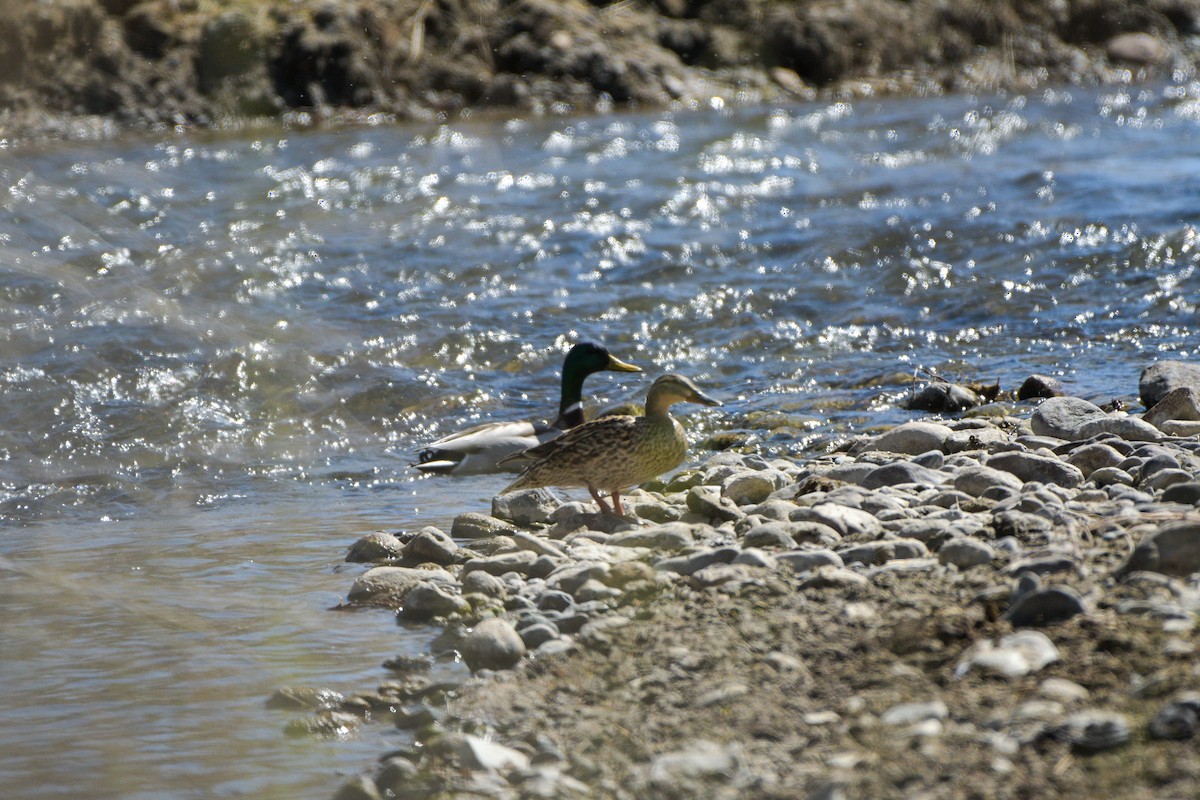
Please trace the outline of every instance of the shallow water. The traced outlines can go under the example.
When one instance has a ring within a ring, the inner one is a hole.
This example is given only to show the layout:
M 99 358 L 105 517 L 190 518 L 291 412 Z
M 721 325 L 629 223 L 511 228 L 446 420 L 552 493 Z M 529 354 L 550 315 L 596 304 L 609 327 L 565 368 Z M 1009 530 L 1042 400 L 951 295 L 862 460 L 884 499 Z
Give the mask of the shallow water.
M 553 415 L 561 353 L 579 337 L 597 338 L 650 375 L 597 374 L 586 385 L 595 406 L 639 398 L 655 373 L 680 370 L 728 402 L 724 409 L 681 408 L 696 441 L 715 431 L 746 431 L 770 451 L 803 455 L 856 431 L 903 420 L 904 376 L 927 371 L 1013 387 L 1033 371 L 1059 375 L 1077 395 L 1134 402 L 1139 371 L 1157 358 L 1192 358 L 1196 328 L 1200 88 L 1157 87 L 1098 91 L 1068 90 L 1014 98 L 949 98 L 327 131 L 208 134 L 0 150 L 0 322 L 8 333 L 0 347 L 0 719 L 0 786 L 20 797 L 325 796 L 402 737 L 378 725 L 337 741 L 287 738 L 288 714 L 262 708 L 275 687 L 304 684 L 354 692 L 385 680 L 384 658 L 426 649 L 429 631 L 398 628 L 387 614 L 331 612 L 363 567 L 341 563 L 346 547 L 365 531 L 448 523 L 461 510 L 484 510 L 505 478 L 417 479 L 406 466 L 418 443 L 484 419 Z

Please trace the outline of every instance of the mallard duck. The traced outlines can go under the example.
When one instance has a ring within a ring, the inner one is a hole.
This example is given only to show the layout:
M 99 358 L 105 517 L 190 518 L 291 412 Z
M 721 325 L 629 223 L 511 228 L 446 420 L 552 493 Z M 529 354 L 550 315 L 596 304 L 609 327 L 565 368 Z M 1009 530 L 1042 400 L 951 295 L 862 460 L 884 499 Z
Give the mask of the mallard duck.
M 527 457 L 535 459 L 501 494 L 521 489 L 555 486 L 586 487 L 603 512 L 625 516 L 619 497 L 622 489 L 642 483 L 678 466 L 686 458 L 687 440 L 683 427 L 668 414 L 670 406 L 681 401 L 720 407 L 721 402 L 704 394 L 691 380 L 676 374 L 667 374 L 657 379 L 648 390 L 644 416 L 608 416 L 590 421 L 526 452 Z M 610 509 L 600 491 L 609 491 L 614 506 Z
M 461 475 L 519 471 L 525 464 L 518 458 L 501 467 L 500 462 L 559 435 L 564 431 L 583 424 L 582 387 L 586 377 L 599 371 L 642 372 L 641 368 L 618 359 L 602 346 L 592 342 L 581 342 L 572 347 L 565 357 L 562 370 L 559 415 L 552 424 L 524 421 L 488 423 L 470 428 L 440 439 L 419 452 L 418 463 L 411 465 L 424 473 Z

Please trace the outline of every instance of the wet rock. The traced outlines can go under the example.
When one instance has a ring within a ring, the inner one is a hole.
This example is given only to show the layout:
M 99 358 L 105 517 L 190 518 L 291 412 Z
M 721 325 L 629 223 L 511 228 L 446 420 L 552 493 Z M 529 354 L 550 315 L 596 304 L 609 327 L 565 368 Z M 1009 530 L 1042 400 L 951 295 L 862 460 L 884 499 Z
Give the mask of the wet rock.
M 983 402 L 978 394 L 969 388 L 956 384 L 937 382 L 924 386 L 905 402 L 904 407 L 910 410 L 919 410 L 937 413 L 956 413 L 979 405 Z
M 381 531 L 375 531 L 360 538 L 350 547 L 345 560 L 352 563 L 370 562 L 398 558 L 402 555 L 403 543 L 393 534 Z
M 921 454 L 931 450 L 941 450 L 946 440 L 953 431 L 947 426 L 936 423 L 919 421 L 901 424 L 881 434 L 873 440 L 872 446 L 880 451 L 913 455 Z
M 1176 361 L 1166 361 L 1153 364 L 1144 370 L 1139 379 L 1139 396 L 1144 406 L 1148 409 L 1153 407 L 1172 391 L 1179 388 L 1188 388 L 1200 393 L 1200 365 Z
M 426 527 L 421 530 L 403 546 L 402 555 L 411 561 L 426 561 L 442 565 L 447 565 L 455 562 L 459 557 L 461 549 L 452 539 L 439 529 L 432 527 Z
M 446 617 L 457 614 L 465 615 L 470 613 L 471 607 L 468 602 L 445 586 L 432 582 L 422 582 L 413 587 L 406 595 L 399 613 L 400 618 L 412 621 L 428 621 L 436 617 Z
M 986 460 L 986 466 L 1008 472 L 1025 482 L 1034 481 L 1045 483 L 1051 483 L 1068 488 L 1074 488 L 1083 482 L 1083 474 L 1077 467 L 1063 462 L 1055 458 L 1028 452 L 1008 452 L 993 455 Z
M 955 669 L 955 676 L 961 678 L 971 671 L 976 670 L 988 674 L 1011 679 L 1039 671 L 1046 666 L 1059 660 L 1059 652 L 1051 640 L 1043 633 L 1036 631 L 1020 631 L 1003 637 L 997 642 L 982 640 L 971 646 L 964 654 Z
M 344 701 L 344 695 L 330 689 L 306 687 L 284 687 L 274 691 L 265 704 L 268 709 L 299 711 L 303 710 L 307 711 L 332 708 L 339 706 Z
M 1017 390 L 1017 400 L 1024 400 L 1055 397 L 1063 396 L 1065 392 L 1061 381 L 1053 377 L 1035 374 L 1028 377 Z
M 532 524 L 546 522 L 553 512 L 564 503 L 546 489 L 539 488 L 518 491 L 494 497 L 492 501 L 492 516 L 502 521 L 507 521 L 519 526 L 527 527 Z
M 1148 724 L 1150 738 L 1162 740 L 1184 740 L 1193 738 L 1200 723 L 1196 708 L 1190 703 L 1171 702 L 1158 711 Z
M 495 517 L 475 512 L 466 512 L 457 516 L 452 524 L 451 535 L 452 539 L 482 539 L 500 535 L 510 536 L 517 531 L 512 525 Z
M 467 665 L 473 672 L 481 669 L 502 670 L 515 666 L 526 653 L 525 644 L 510 622 L 506 620 L 494 617 L 481 621 L 463 641 L 461 648 L 462 656 Z
M 471 770 L 482 770 L 504 772 L 529 768 L 530 757 L 517 750 L 472 735 L 460 733 L 447 733 L 438 737 L 428 745 L 435 753 L 452 754 L 464 768 Z
M 1101 752 L 1122 746 L 1128 742 L 1130 734 L 1128 722 L 1124 715 L 1114 712 L 1093 710 L 1078 712 L 1066 718 L 1054 732 L 1055 737 L 1070 744 L 1074 751 L 1084 754 L 1089 754 Z
M 393 756 L 383 761 L 375 777 L 375 784 L 381 792 L 389 793 L 388 797 L 403 797 L 405 791 L 411 784 L 419 772 L 419 768 L 412 760 L 399 756 Z
M 989 545 L 984 542 L 967 537 L 956 537 L 944 543 L 938 550 L 938 559 L 941 564 L 951 564 L 962 570 L 990 563 L 995 557 L 995 552 Z
M 1200 570 L 1200 521 L 1190 520 L 1166 525 L 1141 540 L 1124 565 L 1115 570 L 1114 577 L 1121 578 L 1133 572 L 1143 570 L 1184 577 Z
M 895 486 L 903 484 L 915 484 L 923 486 L 935 486 L 944 483 L 949 477 L 945 474 L 909 461 L 899 461 L 877 467 L 871 471 L 862 479 L 861 484 L 864 488 L 872 489 L 888 486 Z
M 743 514 L 732 500 L 723 496 L 717 487 L 700 485 L 692 488 L 687 493 L 686 504 L 689 511 L 703 518 L 724 521 L 735 521 L 741 518 Z
M 291 721 L 284 727 L 285 734 L 292 737 L 315 737 L 325 739 L 342 739 L 349 735 L 360 727 L 362 722 L 361 718 L 351 713 L 327 709 L 305 718 Z
M 373 779 L 367 776 L 357 776 L 345 782 L 334 795 L 332 800 L 382 800 L 382 796 Z
M 453 577 L 446 571 L 439 569 L 420 569 L 401 567 L 382 566 L 370 569 L 356 580 L 349 591 L 348 598 L 351 602 L 360 603 L 382 604 L 401 603 L 409 591 L 422 582 L 431 581 L 448 584 L 453 583 Z

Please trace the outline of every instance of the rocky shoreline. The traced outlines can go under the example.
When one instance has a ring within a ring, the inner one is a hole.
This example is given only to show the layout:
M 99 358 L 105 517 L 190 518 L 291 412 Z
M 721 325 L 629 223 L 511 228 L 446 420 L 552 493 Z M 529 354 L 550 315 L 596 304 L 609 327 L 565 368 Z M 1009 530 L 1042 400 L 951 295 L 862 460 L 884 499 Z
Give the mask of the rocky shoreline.
M 448 534 L 436 529 L 366 536 L 352 547 L 349 560 L 375 563 L 349 590 L 349 603 L 397 609 L 399 618 L 443 625 L 438 653 L 460 653 L 475 677 L 457 687 L 424 676 L 425 658 L 390 665 L 400 676 L 371 692 L 327 702 L 311 715 L 311 730 L 380 720 L 412 732 L 417 745 L 382 757 L 378 770 L 344 784 L 338 799 L 391 797 L 612 798 L 1070 797 L 1191 797 L 1200 793 L 1200 755 L 1194 747 L 1200 704 L 1194 623 L 1200 607 L 1200 367 L 1164 361 L 1145 370 L 1139 387 L 1146 413 L 1108 412 L 1083 399 L 1059 395 L 1021 406 L 992 404 L 956 420 L 910 422 L 801 461 L 725 451 L 627 499 L 637 522 L 596 514 L 594 504 L 564 503 L 542 489 L 495 498 L 491 514 L 463 513 Z
M 403 119 L 442 120 L 495 110 L 519 114 L 568 113 L 616 107 L 705 106 L 715 103 L 962 91 L 1025 91 L 1052 84 L 1128 83 L 1147 79 L 1194 80 L 1200 45 L 1200 0 L 960 0 L 819 0 L 813 3 L 766 0 L 391 0 L 256 0 L 213 2 L 194 0 L 9 0 L 0 4 L 0 63 L 0 135 L 113 135 L 127 128 L 229 127 L 278 120 L 300 127 L 337 119 L 371 123 Z

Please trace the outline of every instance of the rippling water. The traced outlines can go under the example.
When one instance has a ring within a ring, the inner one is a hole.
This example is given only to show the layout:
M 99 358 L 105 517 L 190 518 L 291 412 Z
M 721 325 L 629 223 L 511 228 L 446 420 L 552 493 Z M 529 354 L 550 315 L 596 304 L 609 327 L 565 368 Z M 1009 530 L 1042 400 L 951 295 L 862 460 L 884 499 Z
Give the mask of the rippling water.
M 723 410 L 683 408 L 694 434 L 742 430 L 769 450 L 804 455 L 856 430 L 903 419 L 904 378 L 922 370 L 1014 386 L 1033 371 L 1058 375 L 1080 396 L 1134 398 L 1139 370 L 1157 358 L 1192 358 L 1196 328 L 1200 88 L 1156 87 L 1001 98 L 951 98 L 307 132 L 262 131 L 0 149 L 0 325 L 0 454 L 0 782 L 21 797 L 324 796 L 399 737 L 374 727 L 345 742 L 285 738 L 286 715 L 261 708 L 274 687 L 301 683 L 351 691 L 381 682 L 384 657 L 424 648 L 429 633 L 397 628 L 388 615 L 331 613 L 359 568 L 340 564 L 346 546 L 368 529 L 447 523 L 458 510 L 485 510 L 503 478 L 416 479 L 406 465 L 418 443 L 478 420 L 554 414 L 558 365 L 569 342 L 591 336 L 650 375 L 598 374 L 587 385 L 596 405 L 639 398 L 655 373 L 680 370 L 729 402 Z

